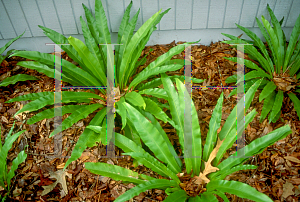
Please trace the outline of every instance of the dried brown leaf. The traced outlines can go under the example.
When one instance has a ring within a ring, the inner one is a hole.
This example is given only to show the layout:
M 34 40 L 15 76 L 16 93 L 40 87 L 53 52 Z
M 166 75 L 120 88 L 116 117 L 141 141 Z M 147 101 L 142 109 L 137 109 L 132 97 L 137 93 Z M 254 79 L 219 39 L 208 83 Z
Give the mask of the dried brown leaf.
M 286 182 L 283 186 L 283 192 L 282 196 L 285 198 L 286 198 L 291 195 L 294 195 L 295 194 L 293 190 L 292 190 L 294 187 L 292 183 L 288 182 Z
M 68 190 L 67 188 L 66 181 L 65 177 L 68 176 L 70 178 L 72 178 L 72 174 L 68 173 L 67 170 L 58 170 L 55 172 L 50 172 L 50 177 L 48 178 L 55 178 L 57 181 L 47 186 L 42 186 L 44 189 L 43 193 L 42 191 L 42 196 L 46 195 L 47 194 L 53 190 L 56 186 L 58 182 L 59 183 L 62 185 L 63 191 L 62 193 L 61 191 L 61 197 L 64 197 L 67 193 L 68 195 Z
M 220 169 L 216 167 L 213 167 L 211 164 L 212 160 L 216 157 L 218 151 L 224 140 L 222 141 L 218 138 L 217 144 L 216 146 L 211 153 L 209 157 L 209 158 L 205 164 L 205 168 L 203 172 L 201 173 L 200 173 L 199 177 L 195 176 L 196 179 L 195 184 L 202 184 L 202 180 L 203 181 L 206 183 L 210 182 L 210 180 L 205 176 L 209 174 L 210 173 L 215 172 Z

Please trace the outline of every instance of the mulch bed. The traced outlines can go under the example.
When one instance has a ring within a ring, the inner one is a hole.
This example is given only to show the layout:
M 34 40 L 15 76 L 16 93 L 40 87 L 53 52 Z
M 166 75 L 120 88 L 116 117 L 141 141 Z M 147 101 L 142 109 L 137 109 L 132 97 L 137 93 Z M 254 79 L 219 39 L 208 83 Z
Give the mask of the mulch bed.
M 27 129 L 14 144 L 8 155 L 8 164 L 10 169 L 12 161 L 23 148 L 28 145 L 26 152 L 28 156 L 25 162 L 20 165 L 12 182 L 12 191 L 14 196 L 10 200 L 15 201 L 113 201 L 120 195 L 136 185 L 123 183 L 104 176 L 94 175 L 84 168 L 84 162 L 104 162 L 124 167 L 143 174 L 161 179 L 164 178 L 143 166 L 133 167 L 133 160 L 129 157 L 112 159 L 99 157 L 106 155 L 106 148 L 102 144 L 86 149 L 79 159 L 69 165 L 67 173 L 61 173 L 60 180 L 65 180 L 68 192 L 66 196 L 60 183 L 46 195 L 42 196 L 43 187 L 52 184 L 55 180 L 53 172 L 60 170 L 64 167 L 67 158 L 49 158 L 54 150 L 53 138 L 48 138 L 53 129 L 53 119 L 44 120 L 28 126 L 25 121 L 36 113 L 24 113 L 17 115 L 14 119 L 13 115 L 29 101 L 25 101 L 10 103 L 4 103 L 5 101 L 24 94 L 48 91 L 54 91 L 54 80 L 39 72 L 18 66 L 16 62 L 26 60 L 19 57 L 12 57 L 1 63 L 0 80 L 21 73 L 36 76 L 40 80 L 19 82 L 15 84 L 0 88 L 0 106 L 1 132 L 2 142 L 15 121 L 14 133 L 23 129 Z M 293 133 L 269 147 L 261 154 L 249 159 L 248 163 L 259 166 L 256 170 L 240 171 L 226 177 L 226 180 L 234 180 L 246 183 L 267 195 L 275 201 L 297 201 L 300 193 L 300 187 L 299 168 L 300 164 L 299 139 L 300 123 L 289 97 L 284 99 L 281 119 L 274 123 L 269 124 L 266 120 L 259 124 L 259 117 L 263 103 L 258 102 L 259 91 L 257 91 L 250 107 L 246 113 L 255 108 L 258 113 L 246 129 L 246 144 L 288 123 L 292 129 Z M 236 57 L 236 49 L 216 41 L 209 46 L 197 45 L 192 47 L 192 73 L 194 77 L 206 80 L 201 86 L 216 86 L 223 87 L 228 86 L 225 82 L 226 78 L 236 73 L 236 65 L 222 57 Z M 193 100 L 198 114 L 203 144 L 208 130 L 209 121 L 213 110 L 221 93 L 225 95 L 222 111 L 222 127 L 236 103 L 236 96 L 227 97 L 233 89 L 225 88 L 201 88 L 192 90 Z M 73 149 L 80 135 L 89 121 L 93 118 L 95 113 L 76 123 L 70 128 L 62 132 L 63 136 L 63 156 L 70 156 Z M 147 46 L 140 57 L 149 53 L 146 64 L 138 68 L 137 72 L 142 71 L 148 64 L 177 44 L 174 42 L 164 45 Z M 131 201 L 145 202 L 156 201 L 163 201 L 167 195 L 163 190 L 153 189 L 142 193 Z M 178 139 L 174 130 L 170 125 L 164 124 L 163 126 L 176 150 L 180 152 Z M 229 201 L 251 201 L 241 199 L 233 195 L 227 194 Z M 234 147 L 225 154 L 225 158 L 235 152 Z M 184 67 L 181 70 L 171 74 L 184 75 Z M 61 56 L 68 61 L 73 62 L 64 52 Z M 184 51 L 173 58 L 184 58 Z M 116 147 L 116 156 L 121 155 L 122 151 Z M 116 121 L 116 131 L 120 128 Z M 0 193 L 4 193 L 4 189 L 0 189 Z M 65 114 L 63 119 L 69 115 Z

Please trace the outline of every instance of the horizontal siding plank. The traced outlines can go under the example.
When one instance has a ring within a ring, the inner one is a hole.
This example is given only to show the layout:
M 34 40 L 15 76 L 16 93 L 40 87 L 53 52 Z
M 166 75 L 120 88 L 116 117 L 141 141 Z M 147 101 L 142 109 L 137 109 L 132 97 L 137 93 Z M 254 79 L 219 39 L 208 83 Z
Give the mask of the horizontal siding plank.
M 194 0 L 193 4 L 192 25 L 192 29 L 200 29 L 207 28 L 208 13 L 209 9 L 209 0 Z
M 145 0 L 141 0 L 142 20 L 143 23 L 147 21 L 152 16 L 157 12 L 159 11 L 158 4 L 158 0 L 151 0 L 153 1 Z M 156 27 L 159 29 L 159 23 Z M 164 11 L 163 9 L 162 13 Z
M 1 12 L 0 19 L 0 27 L 6 29 L 0 29 L 1 34 L 4 39 L 16 38 L 15 37 L 17 36 L 15 32 L 11 22 L 4 7 L 4 5 L 2 1 L 0 1 L 0 14 Z
M 83 4 L 88 8 L 90 8 L 88 0 L 71 0 L 71 6 L 72 6 L 75 19 L 75 22 L 77 26 L 79 34 L 83 34 L 81 25 L 80 20 L 80 16 L 82 16 L 82 17 L 86 23 L 86 19 L 84 10 L 82 4 Z
M 63 0 L 65 1 L 58 0 L 54 0 L 54 4 L 57 11 L 58 16 L 63 32 L 64 35 L 78 34 L 78 32 L 76 26 L 72 9 L 70 2 L 70 0 Z
M 225 17 L 224 22 L 224 28 L 236 28 L 236 27 L 235 23 L 239 23 L 239 20 L 241 12 L 242 5 L 243 1 L 239 0 L 229 0 L 227 1 Z
M 15 31 L 17 35 L 19 35 L 23 33 L 26 29 L 26 31 L 23 36 L 24 37 L 32 37 L 32 35 L 27 23 L 24 15 L 18 0 L 9 0 L 11 1 L 4 0 L 3 2 L 8 14 Z
M 192 8 L 192 0 L 177 0 L 176 3 L 177 3 L 176 8 L 176 29 L 190 29 L 191 27 Z
M 255 19 L 257 12 L 260 0 L 252 0 L 250 1 L 244 0 L 243 7 L 242 6 L 242 11 L 240 19 L 240 22 L 238 24 L 244 27 L 253 27 L 255 22 Z
M 268 3 L 270 7 L 273 11 L 275 6 L 275 1 L 265 0 L 261 0 L 259 5 L 256 17 L 261 21 L 261 17 L 264 16 L 269 22 L 270 18 L 269 13 L 267 9 L 267 5 Z M 257 23 L 255 20 L 254 27 L 258 27 Z
M 111 25 L 112 32 L 118 32 L 121 21 L 124 14 L 124 12 L 128 5 L 125 4 L 125 8 L 124 9 L 123 2 L 124 1 L 116 0 L 110 0 L 106 3 L 108 4 L 109 17 Z
M 20 1 L 21 6 L 23 10 L 25 16 L 27 20 L 28 25 L 30 28 L 33 37 L 40 36 L 45 36 L 42 30 L 42 29 L 39 28 L 38 25 L 42 25 L 43 26 L 44 24 L 41 17 L 37 4 L 35 0 L 26 0 L 26 2 L 24 1 Z
M 133 3 L 131 8 L 130 19 L 136 14 L 141 7 L 141 5 L 140 0 L 132 0 Z M 136 24 L 135 31 L 136 31 L 141 27 L 143 23 L 142 20 L 142 18 L 141 9 L 140 12 L 138 16 L 138 19 Z M 125 8 L 126 9 L 130 2 L 130 0 L 124 0 Z M 123 13 L 121 16 L 122 19 L 123 15 Z M 119 23 L 120 24 L 121 20 Z
M 285 27 L 294 27 L 295 24 L 297 19 L 300 15 L 300 10 L 299 12 L 300 5 L 300 1 L 298 0 L 294 0 L 290 11 L 289 14 L 289 16 L 287 18 L 287 23 L 286 21 Z
M 110 22 L 111 20 L 109 14 L 107 2 L 109 2 L 105 0 L 101 0 L 103 8 L 105 12 L 105 15 L 107 19 L 107 23 L 108 29 L 110 32 L 112 31 L 111 26 L 111 22 Z M 93 11 L 95 11 L 95 7 L 95 3 L 91 5 L 94 5 L 92 6 L 94 9 Z
M 90 9 L 93 15 L 95 14 L 95 0 L 89 0 L 89 3 Z M 103 4 L 105 4 L 105 0 L 104 1 L 102 0 L 101 1 L 103 6 Z
M 282 27 L 285 26 L 286 20 L 288 16 L 289 12 L 291 8 L 292 2 L 294 0 L 278 0 L 276 3 L 274 11 L 273 9 L 274 14 L 278 20 L 278 21 L 282 19 L 282 17 L 284 17 L 283 24 L 282 22 Z M 298 14 L 299 12 L 299 6 L 298 8 Z
M 165 9 L 171 8 L 167 14 L 161 19 L 160 24 L 160 30 L 171 30 L 176 29 L 175 18 L 176 20 L 175 15 L 176 15 L 175 12 L 176 11 L 175 2 L 174 0 L 160 0 L 159 3 L 159 9 L 162 9 L 162 11 L 167 10 Z
M 107 20 L 107 23 L 109 31 L 111 32 L 110 20 L 109 13 L 107 7 L 107 2 L 106 0 L 101 0 L 103 8 L 104 9 Z M 93 16 L 95 16 L 95 0 L 89 0 L 91 9 Z M 112 0 L 107 1 L 110 2 Z
M 225 8 L 226 1 L 212 0 L 210 2 L 209 14 L 208 23 L 208 28 L 222 28 L 223 24 Z
M 62 34 L 62 32 L 61 28 L 55 8 L 52 0 L 51 1 L 47 0 L 40 0 L 38 1 L 37 1 L 42 17 L 42 18 L 44 22 L 44 26 Z

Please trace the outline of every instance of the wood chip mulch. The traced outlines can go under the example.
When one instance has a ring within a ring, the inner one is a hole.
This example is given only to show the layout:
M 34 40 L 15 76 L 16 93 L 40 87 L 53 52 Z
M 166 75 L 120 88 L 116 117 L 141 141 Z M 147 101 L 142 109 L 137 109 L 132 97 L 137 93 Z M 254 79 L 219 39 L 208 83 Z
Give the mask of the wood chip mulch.
M 54 91 L 54 80 L 36 71 L 18 66 L 16 62 L 27 60 L 19 57 L 7 58 L 1 65 L 0 74 L 0 81 L 9 76 L 17 75 L 21 73 L 35 76 L 40 80 L 19 82 L 15 84 L 0 88 L 0 117 L 2 144 L 14 121 L 16 121 L 14 133 L 26 128 L 26 132 L 22 134 L 14 144 L 8 155 L 8 167 L 11 167 L 12 161 L 23 148 L 28 145 L 26 152 L 28 156 L 25 162 L 20 165 L 12 182 L 12 196 L 9 201 L 103 201 L 113 201 L 119 196 L 136 185 L 123 183 L 104 176 L 92 174 L 84 168 L 84 162 L 104 162 L 124 167 L 143 174 L 162 179 L 162 177 L 143 166 L 133 167 L 133 161 L 130 157 L 110 159 L 100 157 L 106 155 L 106 148 L 102 144 L 86 149 L 80 158 L 69 166 L 67 172 L 61 172 L 80 135 L 95 113 L 78 122 L 68 129 L 62 132 L 63 136 L 63 155 L 67 158 L 57 158 L 51 157 L 54 150 L 53 138 L 48 138 L 53 129 L 53 119 L 44 120 L 28 126 L 25 121 L 37 113 L 23 113 L 13 117 L 15 113 L 25 105 L 28 101 L 9 103 L 3 102 L 18 96 L 30 93 L 49 91 Z M 226 180 L 234 180 L 246 183 L 268 196 L 276 202 L 283 201 L 291 202 L 298 200 L 300 193 L 300 179 L 299 175 L 300 161 L 300 143 L 299 139 L 300 123 L 289 97 L 284 99 L 281 117 L 279 121 L 270 124 L 265 120 L 259 124 L 259 115 L 262 109 L 262 103 L 258 103 L 259 90 L 255 95 L 251 105 L 247 112 L 255 108 L 258 113 L 246 129 L 246 144 L 288 123 L 292 129 L 293 133 L 269 147 L 261 154 L 249 159 L 247 163 L 259 166 L 256 170 L 240 171 L 226 177 Z M 199 45 L 192 46 L 192 73 L 194 77 L 206 80 L 201 86 L 218 86 L 223 88 L 207 88 L 193 89 L 192 93 L 195 106 L 198 114 L 202 138 L 204 144 L 212 112 L 221 93 L 225 95 L 222 111 L 222 127 L 236 103 L 236 96 L 226 98 L 232 90 L 224 87 L 230 86 L 224 82 L 226 78 L 236 73 L 236 64 L 222 58 L 236 56 L 236 49 L 217 41 L 209 46 Z M 138 68 L 137 72 L 141 71 L 152 61 L 176 45 L 175 41 L 169 44 L 163 45 L 147 46 L 142 53 L 141 57 L 148 53 L 147 63 Z M 167 196 L 163 190 L 153 189 L 142 193 L 130 200 L 140 202 L 163 201 Z M 178 139 L 173 128 L 167 124 L 162 124 L 176 150 L 180 153 Z M 57 180 L 59 184 L 47 194 L 42 196 L 44 190 L 43 186 L 48 186 Z M 229 201 L 247 201 L 233 195 L 227 194 Z M 235 152 L 235 146 L 223 156 L 226 158 Z M 64 51 L 61 57 L 75 64 Z M 184 67 L 183 69 L 171 74 L 184 75 Z M 121 155 L 122 151 L 116 147 L 116 156 Z M 184 58 L 184 52 L 172 58 Z M 62 185 L 62 181 L 66 181 L 66 187 Z M 4 194 L 4 190 L 0 188 L 0 194 Z M 68 194 L 64 193 L 63 189 L 68 189 Z M 118 119 L 116 125 L 117 131 L 119 127 Z M 69 115 L 65 114 L 63 119 Z

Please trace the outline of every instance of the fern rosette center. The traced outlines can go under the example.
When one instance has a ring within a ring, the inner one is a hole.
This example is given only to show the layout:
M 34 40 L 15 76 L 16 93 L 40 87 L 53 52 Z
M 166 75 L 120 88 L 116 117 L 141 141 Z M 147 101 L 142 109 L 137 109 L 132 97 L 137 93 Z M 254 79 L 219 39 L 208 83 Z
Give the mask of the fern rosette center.
M 276 72 L 274 72 L 273 75 L 273 81 L 278 88 L 278 89 L 283 91 L 286 92 L 290 91 L 296 88 L 296 86 L 300 85 L 300 81 L 299 83 L 298 81 L 295 74 L 292 78 L 289 74 L 285 73 L 276 74 Z

